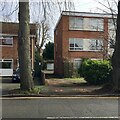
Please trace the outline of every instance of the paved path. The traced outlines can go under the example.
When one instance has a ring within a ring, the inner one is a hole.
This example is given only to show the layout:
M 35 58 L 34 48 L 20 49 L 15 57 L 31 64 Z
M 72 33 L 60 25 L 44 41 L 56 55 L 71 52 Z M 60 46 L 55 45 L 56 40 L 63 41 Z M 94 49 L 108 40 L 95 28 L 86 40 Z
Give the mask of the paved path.
M 2 93 L 2 95 L 9 94 L 7 93 L 11 90 L 20 88 L 20 83 L 12 83 L 12 78 L 10 77 L 6 78 L 4 78 L 0 79 L 1 80 L 0 84 L 0 88 Z
M 67 118 L 74 117 L 118 117 L 118 98 L 84 98 L 78 97 L 70 98 L 72 97 L 64 98 L 55 98 L 45 97 L 41 97 L 39 98 L 22 98 L 10 99 L 6 99 L 2 101 L 3 109 L 2 107 L 3 114 L 3 118 L 44 118 L 63 117 L 69 117 Z

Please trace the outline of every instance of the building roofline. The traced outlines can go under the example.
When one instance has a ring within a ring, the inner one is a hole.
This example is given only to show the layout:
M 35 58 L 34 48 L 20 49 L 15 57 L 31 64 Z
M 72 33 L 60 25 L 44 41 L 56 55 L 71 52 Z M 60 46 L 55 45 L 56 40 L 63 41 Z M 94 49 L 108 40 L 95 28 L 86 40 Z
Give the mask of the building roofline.
M 0 33 L 0 37 L 3 36 L 13 36 L 11 37 L 15 36 L 13 37 L 18 37 L 18 34 L 6 34 Z M 30 37 L 36 37 L 36 35 L 30 35 Z
M 58 24 L 60 21 L 62 17 L 62 13 L 61 13 L 57 22 L 54 28 L 54 32 L 55 31 L 57 26 L 58 26 Z
M 54 29 L 55 32 L 56 26 L 57 28 L 59 21 L 60 23 L 60 18 L 61 20 L 62 16 L 78 16 L 89 17 L 93 17 L 106 18 L 104 17 L 109 18 L 113 18 L 114 15 L 116 19 L 117 17 L 117 15 L 109 13 L 108 14 L 106 13 L 96 13 L 88 12 L 84 12 L 70 11 L 62 11 L 62 13 L 61 13 L 57 23 L 56 24 L 56 25 Z
M 0 21 L 0 24 L 19 24 L 19 22 L 8 22 Z M 31 25 L 35 25 L 37 23 L 30 23 Z
M 98 13 L 88 12 L 84 12 L 70 11 L 62 11 L 62 15 L 64 15 L 71 16 L 69 15 L 74 16 L 82 16 L 80 15 L 85 16 L 90 15 L 92 17 L 109 17 L 107 18 L 111 17 L 110 18 L 114 15 L 116 17 L 118 16 L 116 14 L 106 13 Z

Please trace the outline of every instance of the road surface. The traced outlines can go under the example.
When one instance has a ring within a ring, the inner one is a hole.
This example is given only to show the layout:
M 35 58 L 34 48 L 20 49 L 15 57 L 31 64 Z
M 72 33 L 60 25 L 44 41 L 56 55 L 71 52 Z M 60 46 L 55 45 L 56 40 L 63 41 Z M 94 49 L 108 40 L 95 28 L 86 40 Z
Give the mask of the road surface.
M 11 99 L 13 98 L 3 99 L 2 102 L 2 118 L 51 118 L 51 119 L 55 117 L 71 118 L 76 117 L 74 118 L 81 117 L 112 117 L 118 117 L 118 98 L 113 97 L 109 98 L 98 98 L 80 97 L 64 97 L 58 98 L 54 97 L 42 97 L 38 98 L 19 98 Z

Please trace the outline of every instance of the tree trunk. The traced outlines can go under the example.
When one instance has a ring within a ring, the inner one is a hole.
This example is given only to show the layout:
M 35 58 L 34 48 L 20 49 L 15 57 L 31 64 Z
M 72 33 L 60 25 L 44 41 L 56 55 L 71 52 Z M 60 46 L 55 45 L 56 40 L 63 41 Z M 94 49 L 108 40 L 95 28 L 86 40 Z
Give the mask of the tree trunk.
M 113 79 L 114 87 L 115 91 L 120 91 L 120 0 L 118 3 L 118 9 L 117 24 L 116 39 L 115 47 L 115 51 L 114 51 L 112 59 L 113 72 L 112 76 L 113 74 Z
M 29 12 L 29 0 L 25 0 L 28 2 L 20 2 L 20 0 L 19 1 L 19 33 L 18 48 L 19 63 L 20 69 L 20 86 L 21 90 L 29 90 L 34 88 L 34 86 L 31 70 L 31 66 L 30 51 L 30 30 L 29 23 L 30 19 Z

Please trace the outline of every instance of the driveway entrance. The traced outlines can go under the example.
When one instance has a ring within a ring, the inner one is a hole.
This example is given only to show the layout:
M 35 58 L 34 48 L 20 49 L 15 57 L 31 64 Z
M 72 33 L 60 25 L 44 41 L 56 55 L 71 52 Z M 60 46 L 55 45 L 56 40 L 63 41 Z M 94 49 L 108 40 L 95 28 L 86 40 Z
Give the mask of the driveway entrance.
M 1 83 L 0 81 L 0 86 L 1 88 L 0 89 L 2 89 L 1 92 L 2 90 L 2 95 L 9 94 L 7 93 L 11 90 L 20 88 L 20 83 L 12 83 L 12 78 L 10 77 L 1 77 L 0 79 Z

